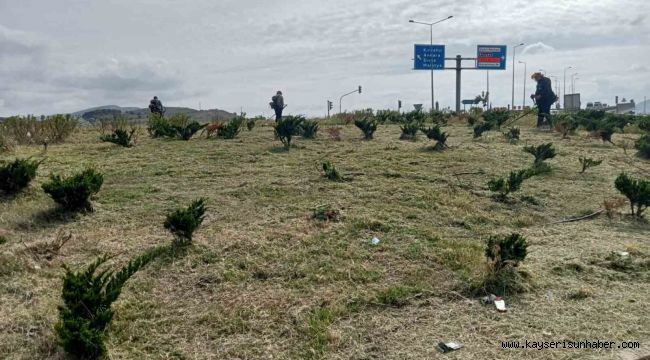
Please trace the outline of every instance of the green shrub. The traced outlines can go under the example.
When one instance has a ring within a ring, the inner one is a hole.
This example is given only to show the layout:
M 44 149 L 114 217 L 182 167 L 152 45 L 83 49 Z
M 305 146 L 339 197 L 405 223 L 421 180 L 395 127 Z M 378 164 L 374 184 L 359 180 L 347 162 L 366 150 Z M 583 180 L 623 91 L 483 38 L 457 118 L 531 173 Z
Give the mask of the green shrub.
M 608 142 L 612 144 L 613 144 L 612 139 L 613 134 L 615 133 L 615 129 L 611 126 L 606 124 L 602 124 L 596 131 L 596 134 L 600 137 L 603 142 Z
M 505 140 L 512 144 L 518 142 L 520 139 L 520 129 L 517 127 L 513 127 L 509 129 L 508 130 L 508 131 L 504 133 Z
M 646 159 L 650 159 L 650 134 L 645 134 L 647 135 L 644 135 L 635 142 L 635 147 L 638 151 L 638 155 L 641 157 Z
M 469 115 L 467 118 L 468 124 L 470 127 L 474 127 L 478 122 L 479 120 L 478 116 L 473 115 Z
M 637 180 L 630 177 L 625 173 L 621 173 L 615 181 L 615 186 L 617 190 L 627 197 L 630 203 L 631 211 L 632 215 L 641 218 L 645 210 L 650 204 L 650 181 L 642 180 Z
M 129 148 L 134 146 L 135 135 L 138 129 L 135 127 L 129 132 L 120 128 L 114 130 L 112 134 L 104 135 L 100 136 L 100 140 L 104 142 L 109 142 L 125 147 Z
M 492 123 L 488 122 L 483 122 L 474 126 L 473 131 L 474 137 L 475 139 L 481 137 L 484 132 L 492 130 L 494 126 Z
M 569 134 L 574 133 L 578 128 L 580 124 L 576 120 L 572 114 L 566 113 L 561 113 L 554 116 L 554 124 L 555 130 L 562 134 L 562 138 L 567 138 Z
M 251 118 L 246 120 L 246 126 L 248 130 L 248 131 L 252 131 L 256 125 L 257 118 Z
M 340 212 L 328 205 L 320 205 L 314 209 L 312 215 L 312 219 L 323 221 L 330 221 L 335 222 L 339 221 L 340 217 Z
M 36 177 L 36 172 L 42 161 L 35 161 L 28 159 L 17 159 L 12 162 L 6 164 L 0 165 L 0 190 L 9 194 L 13 194 L 18 192 L 27 187 L 32 180 Z
M 580 157 L 579 159 L 582 169 L 580 173 L 585 173 L 587 169 L 598 166 L 602 164 L 602 160 L 596 160 L 589 158 L 584 157 Z
M 446 143 L 448 138 L 448 134 L 442 131 L 438 125 L 435 125 L 429 128 L 421 128 L 421 131 L 426 135 L 428 139 L 437 141 L 433 148 L 436 151 L 441 151 L 448 147 Z
M 483 113 L 483 117 L 486 122 L 492 124 L 494 128 L 499 129 L 511 116 L 511 111 L 503 109 L 491 109 Z
M 375 117 L 377 121 L 379 124 L 394 123 L 400 123 L 402 120 L 402 116 L 398 111 L 390 110 L 380 110 L 376 113 Z
M 195 121 L 193 121 L 185 125 L 171 125 L 174 130 L 176 137 L 183 140 L 188 141 L 198 132 L 206 127 L 209 124 L 204 124 L 202 125 Z
M 526 174 L 525 177 L 528 178 L 541 175 L 548 174 L 552 172 L 552 169 L 550 165 L 544 162 L 539 162 L 541 163 L 535 164 L 530 168 L 526 170 Z
M 400 125 L 400 129 L 402 130 L 402 134 L 399 136 L 400 140 L 413 140 L 413 141 L 417 140 L 418 132 L 420 129 L 421 125 L 422 127 L 422 123 L 418 122 L 405 122 Z
M 168 120 L 162 116 L 158 114 L 153 113 L 148 116 L 148 128 L 147 128 L 149 135 L 153 138 L 160 138 L 171 137 L 175 136 L 175 131 L 172 127 Z
M 543 144 L 538 146 L 528 146 L 524 148 L 524 152 L 531 154 L 535 157 L 534 165 L 538 165 L 548 159 L 552 159 L 556 156 L 556 152 L 554 148 L 552 142 L 547 144 Z
M 304 116 L 299 115 L 297 116 L 287 116 L 276 122 L 274 126 L 274 131 L 275 135 L 282 143 L 287 150 L 289 150 L 291 146 L 291 142 L 294 136 L 297 136 L 300 132 L 302 123 L 306 120 Z
M 639 129 L 646 132 L 650 132 L 650 116 L 641 116 L 637 121 L 637 125 Z
M 305 138 L 310 139 L 314 139 L 316 136 L 319 126 L 319 125 L 318 121 L 312 120 L 313 121 L 307 120 L 306 120 L 302 122 L 301 127 L 302 137 Z
M 488 186 L 489 190 L 493 192 L 498 193 L 498 198 L 505 199 L 510 193 L 518 191 L 521 187 L 524 180 L 528 178 L 528 170 L 520 170 L 518 171 L 513 171 L 509 174 L 508 178 L 497 178 L 493 179 L 488 182 Z
M 42 185 L 43 190 L 52 197 L 54 201 L 64 209 L 69 211 L 86 210 L 91 210 L 92 208 L 90 201 L 90 197 L 99 191 L 103 183 L 103 175 L 92 169 L 86 169 L 85 171 L 67 178 L 63 178 L 58 175 L 52 175 L 49 182 Z
M 216 137 L 223 139 L 235 139 L 237 135 L 241 132 L 243 126 L 246 121 L 245 114 L 242 114 L 234 117 L 234 118 L 218 127 L 216 131 Z
M 492 236 L 488 239 L 485 250 L 485 256 L 493 263 L 496 270 L 498 271 L 509 265 L 515 267 L 527 257 L 527 242 L 526 238 L 519 234 L 515 233 L 507 236 Z
M 440 111 L 433 109 L 428 113 L 428 118 L 431 119 L 431 122 L 436 125 L 441 126 L 447 125 L 448 121 L 449 120 L 451 116 Z
M 330 161 L 323 161 L 322 164 L 322 168 L 324 172 L 324 176 L 328 179 L 334 181 L 341 181 L 344 179 L 335 167 Z
M 114 315 L 112 304 L 118 299 L 125 284 L 135 273 L 166 251 L 166 248 L 156 248 L 132 260 L 123 268 L 117 272 L 108 269 L 97 272 L 100 267 L 109 260 L 109 256 L 103 256 L 88 266 L 87 270 L 76 272 L 64 265 L 65 271 L 62 293 L 63 305 L 59 306 L 59 320 L 55 327 L 59 343 L 67 353 L 80 359 L 102 359 L 106 354 L 106 347 L 104 343 L 106 335 L 105 331 L 110 323 Z
M 413 110 L 415 111 L 408 112 L 403 114 L 401 121 L 403 123 L 414 123 L 418 124 L 418 129 L 425 123 L 426 119 L 426 114 L 424 113 L 420 110 Z
M 5 236 L 1 235 L 0 236 L 0 245 L 3 245 L 7 243 L 8 241 L 8 240 Z
M 39 118 L 34 116 L 20 117 L 10 117 L 4 120 L 2 124 L 5 135 L 21 145 L 56 143 L 62 143 L 72 134 L 78 125 L 78 121 L 70 115 L 55 115 L 47 117 L 43 116 Z
M 375 118 L 371 117 L 366 117 L 366 118 L 355 120 L 355 126 L 360 129 L 363 133 L 364 139 L 369 140 L 373 139 L 374 134 L 378 127 L 378 122 Z
M 169 230 L 175 237 L 174 245 L 178 246 L 183 246 L 191 244 L 192 240 L 193 234 L 204 220 L 206 209 L 205 205 L 206 199 L 202 198 L 194 201 L 186 208 L 177 209 L 167 215 L 164 225 L 165 229 Z
M 57 115 L 49 116 L 41 121 L 41 136 L 43 137 L 38 143 L 50 143 L 54 144 L 63 143 L 75 130 L 78 125 L 77 119 L 70 115 L 63 115 L 59 114 Z

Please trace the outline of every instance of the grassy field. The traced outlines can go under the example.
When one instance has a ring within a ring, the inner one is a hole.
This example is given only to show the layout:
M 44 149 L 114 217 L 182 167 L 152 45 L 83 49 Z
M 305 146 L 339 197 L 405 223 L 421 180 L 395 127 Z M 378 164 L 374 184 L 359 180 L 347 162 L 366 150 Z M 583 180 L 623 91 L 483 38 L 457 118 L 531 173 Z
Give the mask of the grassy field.
M 161 226 L 168 211 L 201 196 L 208 199 L 209 212 L 190 249 L 174 257 L 158 260 L 132 278 L 115 306 L 116 316 L 108 331 L 109 359 L 635 359 L 650 352 L 650 223 L 629 218 L 627 205 L 617 214 L 572 223 L 552 224 L 559 220 L 592 213 L 603 207 L 603 200 L 619 197 L 613 181 L 621 171 L 648 179 L 650 164 L 621 149 L 581 133 L 564 140 L 554 133 L 533 131 L 531 119 L 525 120 L 519 145 L 508 144 L 499 132 L 491 132 L 473 141 L 470 128 L 460 123 L 448 126 L 450 149 L 438 153 L 426 149 L 433 144 L 422 137 L 418 142 L 400 141 L 398 125 L 380 126 L 373 141 L 364 141 L 355 126 L 342 126 L 343 142 L 330 141 L 322 126 L 318 140 L 299 139 L 289 152 L 283 150 L 267 123 L 230 141 L 198 138 L 188 142 L 153 140 L 141 135 L 137 147 L 126 149 L 99 142 L 96 130 L 80 129 L 67 144 L 50 147 L 45 155 L 40 147 L 20 147 L 2 158 L 32 156 L 46 159 L 30 189 L 14 198 L 3 198 L 0 207 L 0 234 L 9 240 L 0 249 L 0 359 L 64 359 L 53 332 L 59 304 L 64 263 L 79 269 L 104 253 L 115 255 L 111 263 L 122 264 L 153 246 L 171 243 L 171 237 Z M 521 268 L 531 275 L 528 292 L 506 296 L 507 314 L 480 303 L 476 288 L 487 271 L 483 244 L 489 235 L 519 232 L 529 238 L 529 255 Z M 39 188 L 51 173 L 70 174 L 91 165 L 105 173 L 104 186 L 94 201 L 95 212 L 74 217 L 57 215 L 54 204 Z M 485 186 L 488 180 L 531 165 L 533 158 L 522 151 L 523 145 L 536 145 L 553 141 L 559 155 L 550 162 L 554 173 L 529 179 L 510 202 L 496 202 Z M 500 341 L 566 341 L 639 341 L 642 350 L 506 350 Z M 312 210 L 320 205 L 330 205 L 343 213 L 340 222 L 324 223 L 311 219 Z M 328 159 L 351 181 L 333 182 L 322 177 L 320 162 Z M 43 255 L 45 244 L 69 233 L 72 237 L 57 254 Z M 434 348 L 440 340 L 464 343 L 464 349 L 443 356 Z M 602 165 L 579 175 L 579 156 L 605 160 Z M 612 252 L 628 251 L 633 263 L 623 267 L 607 259 Z M 618 135 L 613 142 L 626 143 L 637 135 Z M 375 235 L 381 244 L 370 244 Z

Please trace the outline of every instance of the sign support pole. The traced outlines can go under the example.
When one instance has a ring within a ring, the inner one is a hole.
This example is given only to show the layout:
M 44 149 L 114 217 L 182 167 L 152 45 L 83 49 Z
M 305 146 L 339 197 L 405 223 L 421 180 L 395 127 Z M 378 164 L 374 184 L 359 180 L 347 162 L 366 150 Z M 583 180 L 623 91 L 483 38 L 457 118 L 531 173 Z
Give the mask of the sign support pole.
M 462 59 L 461 55 L 457 55 L 456 58 L 456 113 L 460 115 L 461 93 L 461 73 L 462 69 L 461 65 Z

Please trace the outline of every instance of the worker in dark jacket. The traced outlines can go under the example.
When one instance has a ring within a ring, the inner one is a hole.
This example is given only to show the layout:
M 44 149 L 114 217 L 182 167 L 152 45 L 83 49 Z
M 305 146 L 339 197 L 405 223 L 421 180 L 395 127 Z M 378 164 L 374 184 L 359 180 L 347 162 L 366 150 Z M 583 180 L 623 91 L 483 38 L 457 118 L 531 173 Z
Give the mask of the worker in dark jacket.
M 162 117 L 164 115 L 165 109 L 161 102 L 156 95 L 154 97 L 150 102 L 149 108 L 151 113 L 157 114 Z
M 550 112 L 551 108 L 551 105 L 557 101 L 557 97 L 552 88 L 552 84 L 550 79 L 544 76 L 540 72 L 536 72 L 530 77 L 537 82 L 537 86 L 535 94 L 530 96 L 536 102 L 538 109 L 538 116 L 537 127 L 540 128 L 544 123 L 546 118 L 550 127 L 552 125 Z
M 276 117 L 276 121 L 278 121 L 282 119 L 282 115 L 283 111 L 286 106 L 284 103 L 284 99 L 281 91 L 277 91 L 276 95 L 272 97 L 272 100 L 270 104 L 271 108 L 274 109 Z

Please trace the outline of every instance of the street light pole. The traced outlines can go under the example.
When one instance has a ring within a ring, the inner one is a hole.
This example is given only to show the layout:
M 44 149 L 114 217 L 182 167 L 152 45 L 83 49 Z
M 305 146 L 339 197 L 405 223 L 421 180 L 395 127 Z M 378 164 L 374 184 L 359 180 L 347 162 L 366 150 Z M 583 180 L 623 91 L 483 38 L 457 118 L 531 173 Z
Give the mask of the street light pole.
M 526 44 L 522 43 L 521 43 L 513 47 L 513 58 L 512 62 L 513 66 L 512 75 L 512 93 L 511 108 L 514 109 L 514 96 L 515 90 L 514 92 L 515 82 L 515 61 L 516 49 Z
M 572 66 L 569 66 L 564 68 L 563 86 L 563 96 L 566 96 L 566 72 L 568 69 L 572 69 Z M 563 109 L 564 107 L 564 101 L 562 101 Z
M 519 63 L 524 64 L 525 68 L 524 73 L 523 95 L 522 111 L 524 110 L 526 102 L 526 90 L 527 72 L 527 62 L 523 61 L 519 61 Z
M 579 74 L 577 73 L 573 73 L 571 76 L 571 93 L 574 94 L 575 92 L 574 81 L 574 77 Z
M 411 23 L 420 24 L 424 25 L 428 25 L 430 28 L 430 44 L 432 48 L 433 46 L 433 25 L 437 24 L 450 19 L 454 17 L 452 16 L 448 16 L 448 17 L 435 22 L 429 23 L 412 20 L 412 19 L 408 21 Z M 432 63 L 431 72 L 431 106 L 432 110 L 435 109 L 435 102 L 434 79 L 434 70 L 433 65 Z

